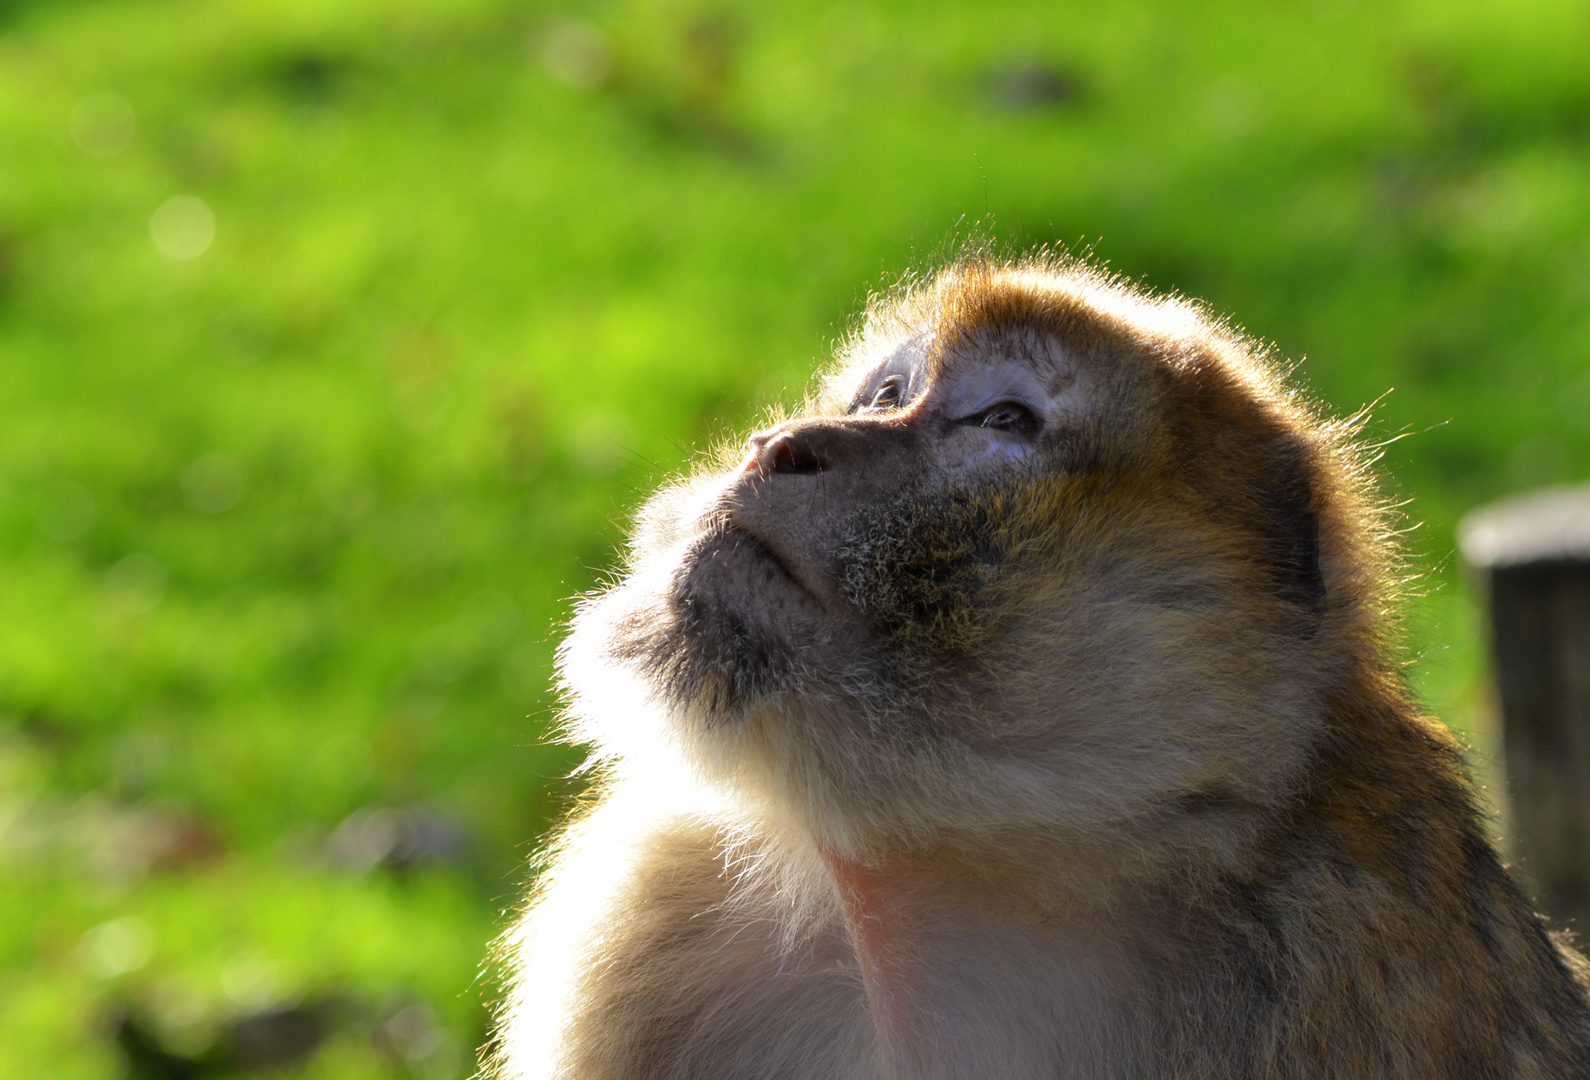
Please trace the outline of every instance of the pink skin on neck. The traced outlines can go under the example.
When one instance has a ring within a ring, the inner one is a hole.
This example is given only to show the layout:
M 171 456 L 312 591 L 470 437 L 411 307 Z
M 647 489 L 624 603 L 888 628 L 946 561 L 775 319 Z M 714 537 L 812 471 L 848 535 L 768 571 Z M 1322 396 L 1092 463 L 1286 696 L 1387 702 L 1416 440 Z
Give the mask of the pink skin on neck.
M 921 921 L 909 901 L 910 884 L 902 882 L 902 874 L 827 852 L 823 857 L 838 887 L 861 968 L 871 1014 L 878 1037 L 885 1077 L 914 1076 L 934 1038 L 929 1018 L 923 1015 L 923 958 L 920 951 Z

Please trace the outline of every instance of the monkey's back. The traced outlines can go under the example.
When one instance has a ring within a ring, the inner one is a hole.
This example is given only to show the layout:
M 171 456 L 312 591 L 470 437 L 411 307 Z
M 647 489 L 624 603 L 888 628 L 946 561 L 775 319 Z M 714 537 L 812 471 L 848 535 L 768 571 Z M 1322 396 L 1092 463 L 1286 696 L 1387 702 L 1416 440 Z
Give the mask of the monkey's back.
M 1485 1077 L 1578 1078 L 1590 1076 L 1590 967 L 1577 952 L 1549 936 L 1487 842 L 1446 732 L 1391 705 L 1383 688 L 1337 704 L 1334 723 L 1303 798 L 1271 830 L 1251 875 L 1223 879 L 1188 918 L 1189 937 L 1201 958 L 1188 966 L 1167 955 L 1168 989 L 1165 1012 L 1201 1017 L 1178 1031 L 1175 1076 L 1282 1077 Z

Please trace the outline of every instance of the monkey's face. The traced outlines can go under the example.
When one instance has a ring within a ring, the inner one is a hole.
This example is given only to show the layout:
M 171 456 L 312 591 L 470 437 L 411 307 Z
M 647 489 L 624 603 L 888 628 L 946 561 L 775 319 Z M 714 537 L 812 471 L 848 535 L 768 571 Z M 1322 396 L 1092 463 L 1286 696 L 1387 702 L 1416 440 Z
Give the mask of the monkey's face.
M 1208 797 L 1209 777 L 1247 774 L 1260 786 L 1303 752 L 1284 727 L 1306 723 L 1296 681 L 1284 670 L 1303 637 L 1285 628 L 1293 614 L 1266 564 L 1272 530 L 1207 491 L 1206 476 L 1233 468 L 1217 436 L 1194 448 L 1181 436 L 1190 399 L 1173 372 L 1130 334 L 1097 329 L 1076 339 L 1020 326 L 945 338 L 924 327 L 861 351 L 806 415 L 755 434 L 738 466 L 664 491 L 644 511 L 629 577 L 581 610 L 562 662 L 586 736 L 621 752 L 638 752 L 625 728 L 662 713 L 666 736 L 689 760 L 742 792 L 794 806 L 834 843 L 866 845 L 869 837 L 1034 825 L 1081 829 L 1168 799 Z M 627 706 L 596 705 L 611 692 L 617 668 L 637 689 Z M 1236 488 L 1265 484 L 1263 454 L 1256 454 Z
M 1024 508 L 1047 477 L 1061 474 L 1082 443 L 1084 387 L 1078 369 L 1050 339 L 1002 340 L 950 357 L 917 333 L 835 377 L 813 413 L 755 433 L 737 467 L 657 496 L 643 517 L 634 575 L 615 593 L 629 602 L 612 635 L 613 656 L 640 669 L 664 699 L 705 726 L 732 726 L 795 695 L 845 713 L 861 709 L 873 729 L 925 709 L 956 680 L 943 678 L 946 665 L 974 663 L 996 610 L 990 594 L 1012 575 Z

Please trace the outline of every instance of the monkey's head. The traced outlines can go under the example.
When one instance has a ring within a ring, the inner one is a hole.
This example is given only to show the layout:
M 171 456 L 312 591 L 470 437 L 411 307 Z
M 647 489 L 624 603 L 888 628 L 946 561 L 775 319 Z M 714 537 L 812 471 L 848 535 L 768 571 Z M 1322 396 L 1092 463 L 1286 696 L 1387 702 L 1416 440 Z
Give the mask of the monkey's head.
M 1340 430 L 1317 422 L 1248 342 L 1183 301 L 1150 298 L 1079 263 L 1044 260 L 1006 265 L 970 260 L 873 307 L 802 415 L 753 434 L 741 460 L 661 492 L 643 513 L 627 578 L 582 606 L 561 659 L 577 733 L 616 757 L 674 750 L 716 784 L 809 826 L 823 843 L 858 851 L 1010 829 L 1081 835 L 1140 817 L 1276 802 L 1320 738 L 1325 698 L 1372 646 L 1377 572 L 1370 511 Z

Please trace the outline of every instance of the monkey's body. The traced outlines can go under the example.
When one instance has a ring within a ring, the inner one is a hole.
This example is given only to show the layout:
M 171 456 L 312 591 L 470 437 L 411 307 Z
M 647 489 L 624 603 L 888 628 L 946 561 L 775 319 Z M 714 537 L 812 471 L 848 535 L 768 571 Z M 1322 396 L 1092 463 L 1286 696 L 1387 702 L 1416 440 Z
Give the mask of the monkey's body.
M 1043 911 L 1044 900 L 1063 908 L 1064 896 L 1036 897 L 1027 918 L 995 911 L 982 929 L 1003 947 L 983 950 L 946 941 L 943 957 L 916 957 L 924 967 L 943 961 L 948 999 L 976 985 L 980 1030 L 952 1041 L 945 1034 L 972 1018 L 935 1014 L 919 1033 L 930 1052 L 919 1076 L 1204 1078 L 1575 1077 L 1590 1075 L 1584 1000 L 1565 968 L 1578 957 L 1557 951 L 1474 827 L 1451 829 L 1442 820 L 1465 796 L 1452 775 L 1407 766 L 1448 754 L 1425 730 L 1408 727 L 1413 753 L 1392 748 L 1347 800 L 1315 797 L 1275 830 L 1248 875 L 1199 884 L 1182 895 L 1139 898 L 1132 909 L 1063 920 Z M 812 852 L 807 866 L 768 868 L 739 880 L 724 858 L 757 858 L 756 844 L 714 822 L 684 816 L 648 822 L 654 832 L 636 837 L 646 856 L 608 897 L 587 895 L 597 939 L 566 1031 L 569 1077 L 875 1080 L 880 1071 L 862 971 L 841 908 L 796 911 L 785 893 L 790 872 L 822 877 L 826 868 Z M 539 1077 L 546 1058 L 528 1057 L 525 1074 Z M 599 847 L 574 856 L 608 860 L 613 852 Z M 1435 854 L 1436 866 L 1408 857 L 1422 848 Z
M 1410 705 L 1381 636 L 1385 582 L 1376 512 L 1341 435 L 1290 401 L 1246 343 L 1181 306 L 1149 300 L 1073 265 L 954 268 L 877 313 L 851 350 L 849 391 L 758 437 L 744 466 L 660 497 L 645 521 L 632 576 L 582 611 L 563 659 L 579 735 L 595 743 L 612 770 L 602 801 L 570 826 L 511 945 L 521 978 L 500 1030 L 503 1077 L 902 1080 L 989 1078 L 1590 1077 L 1590 1018 L 1584 961 L 1551 940 L 1484 840 L 1451 742 Z

